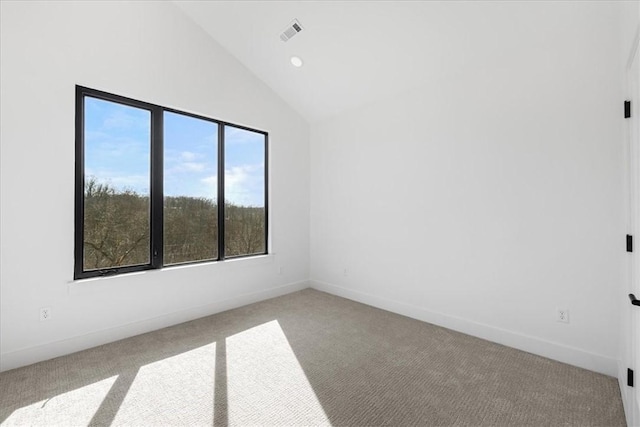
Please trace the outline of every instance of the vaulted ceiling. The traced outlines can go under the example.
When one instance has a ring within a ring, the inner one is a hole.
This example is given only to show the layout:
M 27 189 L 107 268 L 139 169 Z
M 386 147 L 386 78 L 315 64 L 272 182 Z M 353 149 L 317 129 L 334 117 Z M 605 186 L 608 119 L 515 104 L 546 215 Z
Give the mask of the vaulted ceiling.
M 518 55 L 526 55 L 527 49 L 543 49 L 553 41 L 545 37 L 544 22 L 558 25 L 543 2 L 447 2 L 353 1 L 349 2 L 309 1 L 175 1 L 176 6 L 200 26 L 312 124 L 352 108 L 423 85 L 426 79 L 437 79 L 445 75 L 473 72 L 488 66 L 499 66 Z M 286 42 L 281 41 L 280 34 L 293 19 L 298 19 L 304 30 Z M 289 60 L 294 54 L 303 59 L 304 67 L 294 68 Z M 557 6 L 571 9 L 571 3 Z

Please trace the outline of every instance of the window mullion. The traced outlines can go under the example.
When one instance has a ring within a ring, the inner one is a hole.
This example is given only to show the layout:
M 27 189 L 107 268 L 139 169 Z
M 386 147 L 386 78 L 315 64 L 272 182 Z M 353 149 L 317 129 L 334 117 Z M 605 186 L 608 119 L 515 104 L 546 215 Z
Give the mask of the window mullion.
M 217 191 L 217 207 L 218 213 L 217 217 L 218 223 L 218 259 L 221 260 L 225 259 L 225 189 L 224 179 L 225 175 L 224 147 L 225 143 L 225 124 L 220 123 L 218 127 L 218 156 L 217 179 L 218 188 Z
M 151 116 L 152 120 L 151 145 L 151 188 L 150 192 L 151 202 L 151 264 L 153 268 L 161 268 L 163 265 L 163 207 L 164 200 L 163 183 L 163 108 L 153 107 Z

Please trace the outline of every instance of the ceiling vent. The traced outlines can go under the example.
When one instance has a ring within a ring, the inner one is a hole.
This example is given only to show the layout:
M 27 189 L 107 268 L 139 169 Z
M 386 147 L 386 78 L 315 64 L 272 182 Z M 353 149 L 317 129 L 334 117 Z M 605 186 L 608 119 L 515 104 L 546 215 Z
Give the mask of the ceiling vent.
M 281 40 L 285 42 L 292 38 L 293 37 L 297 34 L 302 31 L 302 27 L 298 21 L 294 19 L 289 25 L 280 35 Z

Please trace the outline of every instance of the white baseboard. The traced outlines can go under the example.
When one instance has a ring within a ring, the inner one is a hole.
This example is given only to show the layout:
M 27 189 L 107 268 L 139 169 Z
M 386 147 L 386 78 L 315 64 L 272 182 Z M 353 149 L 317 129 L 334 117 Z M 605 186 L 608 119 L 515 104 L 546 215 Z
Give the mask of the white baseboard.
M 576 348 L 534 337 L 461 318 L 432 311 L 409 304 L 397 301 L 315 280 L 310 280 L 310 286 L 315 289 L 399 314 L 494 342 L 565 363 L 614 377 L 618 377 L 618 360 Z
M 224 300 L 118 326 L 66 339 L 4 353 L 0 355 L 0 372 L 24 366 L 166 327 L 267 299 L 283 295 L 309 287 L 332 294 L 447 328 L 572 365 L 622 379 L 617 360 L 576 348 L 461 318 L 435 312 L 401 302 L 315 280 L 292 283 L 256 292 L 240 295 Z
M 223 300 L 174 312 L 167 314 L 93 332 L 66 339 L 4 353 L 0 355 L 0 372 L 28 365 L 90 348 L 111 342 L 185 322 L 217 313 L 304 289 L 309 287 L 309 283 L 305 281 L 300 281 L 251 293 L 244 294 Z

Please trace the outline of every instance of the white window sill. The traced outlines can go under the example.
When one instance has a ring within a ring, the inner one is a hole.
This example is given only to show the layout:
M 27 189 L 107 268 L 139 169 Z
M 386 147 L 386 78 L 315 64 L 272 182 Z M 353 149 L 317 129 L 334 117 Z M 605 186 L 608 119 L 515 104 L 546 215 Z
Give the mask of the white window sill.
M 136 276 L 169 274 L 174 273 L 178 270 L 187 270 L 198 269 L 210 271 L 220 271 L 249 268 L 261 265 L 273 264 L 275 256 L 275 254 L 271 253 L 270 254 L 227 259 L 226 260 L 167 266 L 160 269 L 155 269 L 126 273 L 116 275 L 95 277 L 70 281 L 67 286 L 68 294 L 73 295 L 98 292 L 103 289 L 111 289 L 119 283 L 124 283 Z M 126 286 L 130 286 L 129 282 Z

